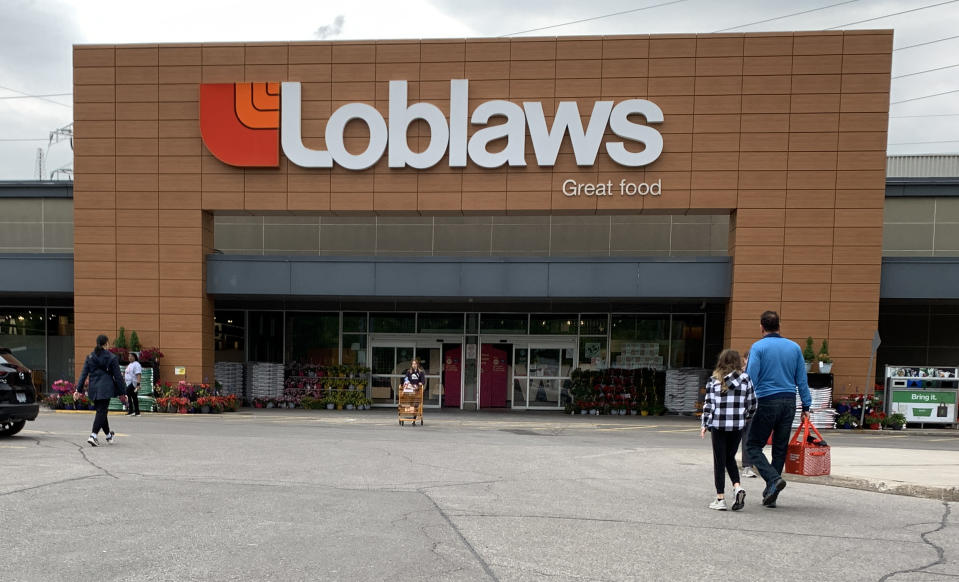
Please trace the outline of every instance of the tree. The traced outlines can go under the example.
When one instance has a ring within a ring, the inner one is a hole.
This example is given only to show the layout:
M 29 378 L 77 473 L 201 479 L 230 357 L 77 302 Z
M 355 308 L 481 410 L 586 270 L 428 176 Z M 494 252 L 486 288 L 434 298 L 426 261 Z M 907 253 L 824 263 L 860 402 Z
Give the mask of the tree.
M 131 332 L 130 341 L 130 350 L 135 352 L 139 352 L 142 346 L 137 333 L 135 330 Z
M 127 340 L 125 335 L 125 331 L 124 327 L 120 327 L 118 334 L 114 342 L 114 347 L 124 349 L 128 349 L 128 345 Z

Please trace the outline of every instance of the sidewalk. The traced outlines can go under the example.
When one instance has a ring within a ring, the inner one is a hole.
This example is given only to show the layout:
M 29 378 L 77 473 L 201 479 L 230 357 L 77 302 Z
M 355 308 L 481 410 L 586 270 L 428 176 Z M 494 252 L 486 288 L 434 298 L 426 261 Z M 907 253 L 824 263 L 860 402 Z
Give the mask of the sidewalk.
M 937 499 L 954 502 L 959 501 L 959 431 L 952 429 L 934 430 L 908 429 L 901 434 L 895 433 L 904 448 L 849 446 L 831 446 L 831 475 L 819 477 L 807 477 L 796 475 L 785 475 L 786 480 L 843 487 L 901 495 Z M 918 441 L 926 437 L 949 443 L 948 450 L 932 450 L 921 448 L 909 448 L 910 440 Z M 829 443 L 830 435 L 847 431 L 824 431 L 824 439 Z

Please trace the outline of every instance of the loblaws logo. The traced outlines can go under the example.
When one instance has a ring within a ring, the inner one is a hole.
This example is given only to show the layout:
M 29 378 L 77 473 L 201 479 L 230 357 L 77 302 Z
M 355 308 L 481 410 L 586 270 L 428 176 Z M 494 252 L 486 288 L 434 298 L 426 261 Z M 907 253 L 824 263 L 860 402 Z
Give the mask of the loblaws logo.
M 200 127 L 203 140 L 212 154 L 225 163 L 236 166 L 249 167 L 276 167 L 279 163 L 278 144 L 280 121 L 280 83 L 237 83 L 233 84 L 200 84 Z
M 468 115 L 469 80 L 450 80 L 450 117 L 430 103 L 407 103 L 407 81 L 389 81 L 389 122 L 371 104 L 349 103 L 332 112 L 325 129 L 326 150 L 307 149 L 301 138 L 301 87 L 299 82 L 267 83 L 203 84 L 200 88 L 200 123 L 203 140 L 210 152 L 224 163 L 244 167 L 278 167 L 280 144 L 289 161 L 301 167 L 330 168 L 336 165 L 355 171 L 372 167 L 388 152 L 389 167 L 428 169 L 448 155 L 449 167 L 465 167 L 468 159 L 480 167 L 525 166 L 526 136 L 528 132 L 538 166 L 554 166 L 564 137 L 568 134 L 578 166 L 593 166 L 607 128 L 621 139 L 645 146 L 627 148 L 625 141 L 607 141 L 604 148 L 614 161 L 629 168 L 649 165 L 661 155 L 664 141 L 659 131 L 634 120 L 641 115 L 649 125 L 663 122 L 663 113 L 655 103 L 641 99 L 596 102 L 584 129 L 576 101 L 559 102 L 552 125 L 548 127 L 541 102 L 524 102 L 522 107 L 510 101 L 496 100 L 481 103 Z M 343 138 L 346 125 L 355 120 L 365 123 L 370 135 L 365 151 L 358 153 L 348 152 Z M 410 150 L 406 137 L 409 124 L 418 118 L 430 126 L 430 142 L 422 153 Z M 504 138 L 506 145 L 490 152 L 489 144 Z M 468 138 L 467 121 L 475 126 L 484 126 Z M 489 126 L 492 118 L 506 120 Z

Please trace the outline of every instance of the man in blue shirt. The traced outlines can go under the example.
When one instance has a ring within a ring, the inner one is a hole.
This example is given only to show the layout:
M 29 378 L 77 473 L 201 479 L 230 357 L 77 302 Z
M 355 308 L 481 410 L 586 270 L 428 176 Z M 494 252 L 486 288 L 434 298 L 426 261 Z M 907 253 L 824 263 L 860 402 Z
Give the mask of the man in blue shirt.
M 779 335 L 780 323 L 778 313 L 774 311 L 765 311 L 761 317 L 763 338 L 751 346 L 746 372 L 754 383 L 758 404 L 747 439 L 746 449 L 750 461 L 767 483 L 763 495 L 763 506 L 775 508 L 778 495 L 787 484 L 782 477 L 792 425 L 796 409 L 796 392 L 798 388 L 802 404 L 802 419 L 808 418 L 811 399 L 802 351 L 798 344 Z M 772 433 L 772 462 L 768 461 L 762 449 Z

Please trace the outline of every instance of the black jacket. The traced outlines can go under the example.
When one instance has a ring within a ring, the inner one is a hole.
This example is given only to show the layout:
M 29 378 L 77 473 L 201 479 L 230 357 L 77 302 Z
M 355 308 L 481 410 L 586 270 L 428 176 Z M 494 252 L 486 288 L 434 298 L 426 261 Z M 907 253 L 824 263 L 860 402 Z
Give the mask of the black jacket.
M 95 351 L 87 356 L 77 386 L 77 391 L 84 392 L 84 382 L 89 378 L 88 399 L 97 400 L 113 398 L 117 393 L 114 386 L 123 387 L 124 385 L 118 362 L 118 357 L 105 349 L 98 353 Z

